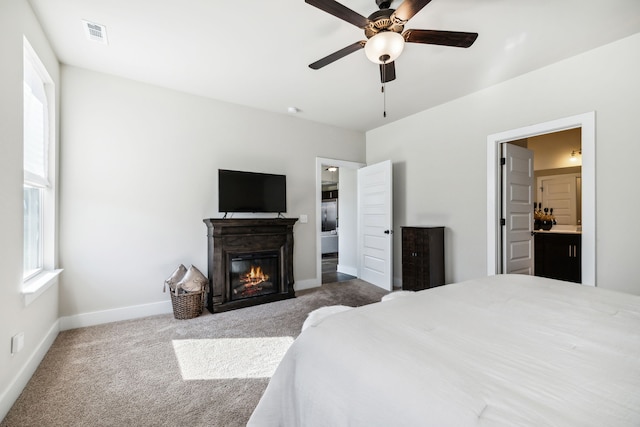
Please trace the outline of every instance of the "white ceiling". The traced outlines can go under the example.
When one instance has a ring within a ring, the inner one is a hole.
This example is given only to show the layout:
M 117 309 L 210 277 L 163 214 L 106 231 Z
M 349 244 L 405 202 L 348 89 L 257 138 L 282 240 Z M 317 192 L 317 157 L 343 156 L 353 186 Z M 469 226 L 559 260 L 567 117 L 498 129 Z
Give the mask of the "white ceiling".
M 317 71 L 307 68 L 309 64 L 364 37 L 362 30 L 299 0 L 238 0 L 232 1 L 204 0 L 29 0 L 62 63 L 132 79 L 211 98 L 283 114 L 292 106 L 300 109 L 299 117 L 348 129 L 366 131 L 627 36 L 640 32 L 640 0 L 434 0 L 410 20 L 404 28 L 478 32 L 478 40 L 468 49 L 416 44 L 407 44 L 396 64 L 397 79 L 387 84 L 387 118 L 383 118 L 383 101 L 378 66 L 368 61 L 363 51 L 356 52 Z M 82 19 L 107 26 L 108 47 L 86 39 Z M 378 9 L 374 0 L 342 0 L 344 5 L 366 17 Z M 401 0 L 395 0 L 390 7 L 397 8 Z

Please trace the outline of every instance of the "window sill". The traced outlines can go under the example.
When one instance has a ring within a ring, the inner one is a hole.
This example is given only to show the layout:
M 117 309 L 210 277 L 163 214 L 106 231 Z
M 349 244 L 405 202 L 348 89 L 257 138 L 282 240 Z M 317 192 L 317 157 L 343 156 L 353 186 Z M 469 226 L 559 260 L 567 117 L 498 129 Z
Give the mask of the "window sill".
M 24 297 L 25 306 L 29 305 L 34 301 L 48 289 L 57 283 L 59 274 L 64 270 L 60 269 L 57 269 L 55 270 L 49 270 L 43 271 L 39 274 L 25 282 L 21 292 Z

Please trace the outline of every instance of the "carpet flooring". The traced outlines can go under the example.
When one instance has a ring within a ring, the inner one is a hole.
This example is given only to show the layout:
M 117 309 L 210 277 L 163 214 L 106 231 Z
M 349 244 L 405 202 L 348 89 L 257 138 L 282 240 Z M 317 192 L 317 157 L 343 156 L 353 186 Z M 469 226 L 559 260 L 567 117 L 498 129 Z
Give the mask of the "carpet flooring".
M 170 314 L 71 330 L 61 332 L 20 396 L 2 422 L 0 427 L 59 426 L 244 426 L 266 387 L 275 367 L 290 344 L 297 336 L 308 313 L 322 306 L 335 305 L 360 306 L 379 301 L 387 292 L 361 280 L 356 279 L 345 282 L 326 284 L 319 288 L 298 293 L 296 298 L 212 315 L 206 311 L 196 319 L 176 320 Z

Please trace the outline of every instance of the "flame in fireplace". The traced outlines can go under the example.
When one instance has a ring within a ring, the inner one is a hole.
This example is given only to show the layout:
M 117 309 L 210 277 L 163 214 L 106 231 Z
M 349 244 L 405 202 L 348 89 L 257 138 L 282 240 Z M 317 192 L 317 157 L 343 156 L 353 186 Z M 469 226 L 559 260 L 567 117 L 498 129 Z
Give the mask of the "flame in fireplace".
M 268 266 L 264 267 L 259 262 L 255 263 L 252 262 L 244 264 L 244 269 L 240 272 L 232 279 L 231 288 L 233 298 L 244 298 L 262 295 L 267 293 L 271 293 L 275 291 L 274 284 L 270 276 L 274 274 Z
M 250 271 L 242 276 L 241 280 L 243 285 L 247 287 L 257 286 L 260 284 L 269 280 L 269 275 L 265 274 L 260 266 L 251 266 Z

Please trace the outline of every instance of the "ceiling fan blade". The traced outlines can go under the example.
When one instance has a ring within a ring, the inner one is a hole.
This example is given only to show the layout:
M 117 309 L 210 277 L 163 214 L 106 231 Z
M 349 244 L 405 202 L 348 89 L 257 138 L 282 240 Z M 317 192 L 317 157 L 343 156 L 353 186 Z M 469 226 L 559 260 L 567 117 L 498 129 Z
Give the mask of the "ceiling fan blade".
M 404 0 L 395 11 L 392 16 L 400 20 L 403 24 L 410 19 L 429 3 L 432 0 Z
M 466 48 L 470 47 L 474 43 L 478 36 L 477 33 L 430 30 L 417 30 L 409 29 L 402 34 L 406 42 L 429 44 Z
M 392 62 L 384 64 L 380 64 L 380 69 L 381 83 L 384 83 L 395 80 L 396 76 L 395 69 L 395 67 L 393 60 Z
M 363 48 L 367 41 L 358 41 L 323 58 L 309 65 L 309 67 L 315 70 L 319 69 L 358 50 Z
M 363 29 L 368 26 L 370 22 L 369 19 L 341 4 L 333 0 L 305 0 L 305 2 L 320 9 L 345 21 Z

